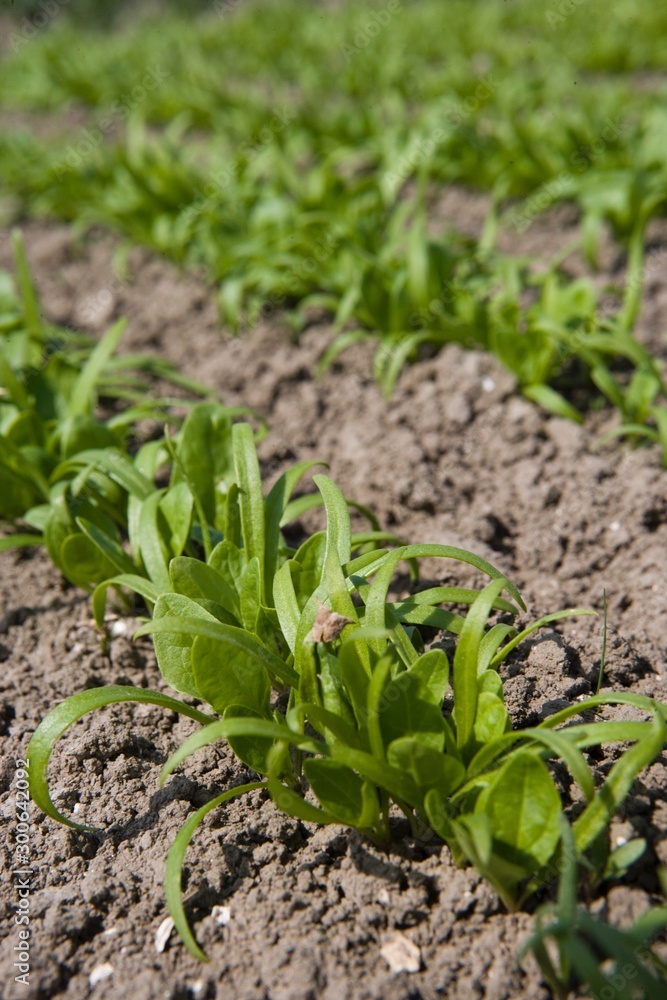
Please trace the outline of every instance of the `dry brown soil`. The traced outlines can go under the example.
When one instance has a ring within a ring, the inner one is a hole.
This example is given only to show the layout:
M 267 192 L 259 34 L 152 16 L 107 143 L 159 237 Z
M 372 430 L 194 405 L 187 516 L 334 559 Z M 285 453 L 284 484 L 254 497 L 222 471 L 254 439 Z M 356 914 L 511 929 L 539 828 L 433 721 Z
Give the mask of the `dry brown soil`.
M 196 756 L 160 791 L 156 783 L 160 765 L 193 725 L 151 707 L 126 705 L 87 716 L 58 745 L 50 771 L 55 802 L 106 832 L 93 838 L 60 827 L 31 807 L 31 986 L 13 983 L 14 897 L 4 881 L 1 954 L 5 997 L 261 1000 L 426 999 L 545 1000 L 550 994 L 530 960 L 520 970 L 515 953 L 532 920 L 527 913 L 509 914 L 472 869 L 455 869 L 446 847 L 401 836 L 387 854 L 340 828 L 318 829 L 282 816 L 260 791 L 209 816 L 186 859 L 185 896 L 211 963 L 200 966 L 173 934 L 161 953 L 154 941 L 166 914 L 163 889 L 164 859 L 179 824 L 212 795 L 249 777 L 223 745 Z M 410 540 L 460 544 L 492 560 L 518 583 L 533 617 L 570 605 L 601 607 L 603 589 L 608 594 L 610 633 L 606 686 L 667 698 L 666 619 L 667 480 L 656 449 L 594 448 L 598 433 L 613 425 L 614 415 L 601 410 L 582 427 L 545 414 L 515 394 L 513 381 L 491 357 L 452 346 L 404 371 L 391 402 L 384 399 L 372 379 L 370 345 L 356 347 L 320 380 L 313 370 L 333 331 L 316 324 L 295 344 L 277 317 L 241 340 L 220 334 L 211 288 L 141 250 L 131 254 L 131 283 L 116 280 L 110 263 L 115 241 L 97 232 L 77 243 L 66 226 L 32 222 L 25 227 L 27 250 L 49 319 L 98 332 L 121 314 L 130 318 L 124 348 L 158 351 L 217 390 L 226 403 L 251 405 L 267 417 L 271 430 L 259 449 L 269 479 L 291 460 L 321 457 L 348 495 L 373 507 L 385 525 Z M 92 624 L 87 596 L 64 583 L 41 551 L 0 556 L 0 729 L 4 746 L 0 803 L 7 833 L 2 865 L 11 867 L 15 796 L 14 768 L 37 724 L 57 701 L 83 688 L 116 683 L 163 688 L 148 639 L 132 644 L 133 619 L 119 618 L 106 653 Z M 580 617 L 529 642 L 503 671 L 514 722 L 531 724 L 555 706 L 593 690 L 600 657 L 600 620 Z M 603 887 L 594 908 L 621 924 L 658 901 L 655 862 L 667 863 L 665 761 L 659 761 L 638 780 L 611 837 L 647 836 L 648 855 L 632 869 L 629 884 Z M 666 285 L 653 276 L 644 305 L 642 328 L 647 340 L 664 345 Z M 392 973 L 380 949 L 397 934 L 420 948 L 421 971 Z M 565 217 L 529 229 L 530 252 L 547 252 L 564 241 Z M 474 220 L 475 201 L 458 194 L 444 204 L 448 221 Z M 6 233 L 0 245 L 0 267 L 12 266 Z M 606 248 L 610 275 L 623 266 L 613 249 Z M 603 755 L 598 766 L 602 778 L 612 759 Z M 445 580 L 469 579 L 447 568 Z

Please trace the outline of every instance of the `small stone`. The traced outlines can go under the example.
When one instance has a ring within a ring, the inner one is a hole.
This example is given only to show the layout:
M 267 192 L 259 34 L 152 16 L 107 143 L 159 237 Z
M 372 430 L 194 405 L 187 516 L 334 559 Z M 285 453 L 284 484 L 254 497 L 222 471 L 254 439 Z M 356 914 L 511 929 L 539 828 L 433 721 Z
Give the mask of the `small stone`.
M 388 892 L 386 888 L 381 888 L 377 895 L 376 900 L 380 905 L 384 906 L 388 906 L 390 902 L 390 897 Z
M 94 967 L 89 976 L 89 986 L 92 988 L 105 979 L 109 978 L 114 973 L 114 968 L 110 963 L 106 962 Z
M 481 383 L 483 391 L 489 393 L 494 391 L 496 384 L 493 378 L 489 376 L 484 376 Z
M 231 921 L 231 912 L 229 907 L 216 905 L 211 911 L 211 915 L 220 926 L 226 926 Z
M 174 928 L 174 920 L 170 917 L 166 917 L 161 923 L 155 935 L 155 949 L 158 954 L 161 954 L 165 949 L 169 938 Z
M 418 972 L 421 967 L 421 956 L 420 949 L 408 938 L 403 935 L 397 934 L 384 944 L 381 950 L 381 954 L 388 964 L 393 973 L 406 972 L 410 974 Z

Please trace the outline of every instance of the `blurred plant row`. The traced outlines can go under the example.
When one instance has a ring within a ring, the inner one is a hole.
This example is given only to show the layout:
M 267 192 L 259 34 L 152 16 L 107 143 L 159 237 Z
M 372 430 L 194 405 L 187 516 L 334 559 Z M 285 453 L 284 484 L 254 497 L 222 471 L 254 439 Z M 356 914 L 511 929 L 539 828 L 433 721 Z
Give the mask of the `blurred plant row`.
M 148 15 L 130 28 L 105 35 L 61 17 L 29 40 L 14 33 L 6 57 L 0 107 L 22 111 L 40 129 L 6 130 L 0 137 L 4 216 L 49 215 L 72 220 L 81 229 L 98 222 L 189 267 L 203 265 L 218 290 L 222 320 L 240 329 L 279 309 L 298 330 L 326 311 L 334 317 L 339 335 L 324 353 L 323 365 L 360 337 L 380 338 L 375 374 L 389 393 L 404 363 L 424 350 L 453 340 L 494 351 L 533 400 L 571 419 L 600 394 L 620 411 L 619 433 L 660 442 L 667 463 L 667 407 L 662 367 L 633 336 L 645 277 L 659 262 L 645 258 L 646 226 L 667 202 L 667 124 L 663 84 L 646 71 L 640 79 L 628 72 L 662 67 L 665 57 L 658 41 L 667 26 L 667 15 L 658 5 L 619 3 L 609 18 L 598 5 L 568 8 L 568 15 L 526 4 L 467 3 L 401 3 L 312 7 L 293 0 L 285 4 L 218 5 L 194 21 L 172 12 L 156 21 Z M 569 280 L 559 259 L 537 274 L 530 260 L 497 252 L 498 232 L 522 233 L 550 204 L 573 201 L 582 213 L 577 245 L 595 266 L 602 225 L 608 224 L 629 257 L 626 285 L 599 290 L 591 279 Z M 491 206 L 482 237 L 476 241 L 429 222 L 439 185 L 461 181 L 489 192 Z

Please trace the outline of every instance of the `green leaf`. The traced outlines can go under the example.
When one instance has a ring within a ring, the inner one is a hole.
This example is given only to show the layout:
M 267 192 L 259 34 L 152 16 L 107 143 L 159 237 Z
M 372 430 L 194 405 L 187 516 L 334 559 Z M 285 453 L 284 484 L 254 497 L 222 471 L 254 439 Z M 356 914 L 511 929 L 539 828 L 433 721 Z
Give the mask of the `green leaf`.
M 187 631 L 162 633 L 158 629 L 163 620 L 168 622 L 196 617 L 215 623 L 215 617 L 194 600 L 179 594 L 161 593 L 155 605 L 152 626 L 156 655 L 161 673 L 169 685 L 179 692 L 195 697 L 205 697 L 199 689 L 193 670 L 192 653 L 195 637 L 191 632 Z
M 387 749 L 387 763 L 398 770 L 408 772 L 420 788 L 426 789 L 435 788 L 445 798 L 449 797 L 465 780 L 465 770 L 461 762 L 452 756 L 435 750 L 420 739 L 409 737 L 401 737 L 390 743 Z
M 323 758 L 309 758 L 304 763 L 304 772 L 311 787 L 322 807 L 338 822 L 360 829 L 372 827 L 379 818 L 379 804 L 377 794 L 371 784 L 361 778 L 350 768 L 334 760 Z
M 255 712 L 261 717 L 268 718 L 271 686 L 265 666 L 254 657 L 249 656 L 245 649 L 222 643 L 218 640 L 205 636 L 199 636 L 194 639 L 191 658 L 195 686 L 199 696 L 205 700 L 221 715 L 232 705 L 242 706 Z
M 246 736 L 232 735 L 227 738 L 229 744 L 236 756 L 249 767 L 259 774 L 266 774 L 268 770 L 268 756 L 275 744 L 274 740 L 252 736 Z M 224 719 L 240 718 L 263 719 L 263 715 L 243 705 L 235 705 L 231 704 L 224 710 Z
M 656 758 L 664 747 L 667 731 L 664 719 L 660 711 L 655 711 L 650 727 L 644 737 L 622 755 L 616 762 L 607 776 L 603 785 L 575 822 L 573 826 L 577 848 L 581 852 L 587 849 L 608 824 L 631 788 L 633 782 L 640 772 Z
M 232 430 L 234 464 L 239 492 L 242 529 L 245 553 L 248 561 L 256 557 L 263 571 L 265 559 L 265 539 L 264 506 L 260 471 L 255 446 L 252 428 L 247 424 L 235 424 Z M 265 581 L 261 582 L 262 603 L 266 603 Z
M 84 415 L 91 413 L 96 401 L 96 388 L 102 373 L 109 360 L 116 350 L 121 339 L 127 324 L 126 319 L 121 319 L 104 335 L 90 355 L 88 360 L 82 369 L 71 392 L 68 404 L 69 416 Z
M 141 627 L 136 633 L 137 636 L 153 633 L 158 634 L 163 633 L 172 635 L 180 633 L 194 637 L 200 635 L 214 639 L 225 645 L 242 650 L 249 656 L 260 663 L 283 684 L 298 685 L 298 676 L 293 669 L 254 637 L 242 629 L 216 621 L 209 615 L 206 619 L 202 616 L 197 617 L 189 616 L 166 617 L 158 621 L 154 620 Z M 168 598 L 173 595 L 162 595 Z
M 402 737 L 412 737 L 436 751 L 443 751 L 445 724 L 440 705 L 422 697 L 423 681 L 421 675 L 414 675 L 411 669 L 401 672 L 385 686 L 377 706 L 384 746 Z
M 44 536 L 33 534 L 12 534 L 0 538 L 0 553 L 17 548 L 27 547 L 35 545 L 40 545 L 44 543 Z
M 190 816 L 180 829 L 168 853 L 165 872 L 165 890 L 167 905 L 175 926 L 184 943 L 192 955 L 201 961 L 208 961 L 208 957 L 198 945 L 188 923 L 183 905 L 181 887 L 183 863 L 188 846 L 198 826 L 209 812 L 234 798 L 260 788 L 266 788 L 266 782 L 255 781 L 228 790 L 207 803 Z
M 51 800 L 48 787 L 47 770 L 54 744 L 71 725 L 87 713 L 103 706 L 128 701 L 134 701 L 152 704 L 165 709 L 178 712 L 206 726 L 212 719 L 191 706 L 163 694 L 129 686 L 110 686 L 82 691 L 72 696 L 54 708 L 40 724 L 32 736 L 26 754 L 30 762 L 30 791 L 32 799 L 43 812 L 60 822 L 75 829 L 90 831 L 94 829 L 74 822 L 60 813 Z
M 503 734 L 509 726 L 509 718 L 503 700 L 495 694 L 487 691 L 481 691 L 478 696 L 477 711 L 474 727 L 474 736 L 476 741 L 483 745 Z
M 290 500 L 295 487 L 304 475 L 312 468 L 326 463 L 315 461 L 304 461 L 294 465 L 279 477 L 266 498 L 265 507 L 265 539 L 266 543 L 265 554 L 264 577 L 267 582 L 267 587 L 274 579 L 278 564 L 278 556 L 280 545 L 280 529 L 283 515 Z
M 470 754 L 474 746 L 474 728 L 477 715 L 478 687 L 477 683 L 479 651 L 484 632 L 484 628 L 494 601 L 508 582 L 502 576 L 488 584 L 480 593 L 469 612 L 456 649 L 453 666 L 454 710 L 456 729 L 457 745 L 465 753 Z
M 240 613 L 238 594 L 222 573 L 217 571 L 213 566 L 189 557 L 179 556 L 172 559 L 169 565 L 169 573 L 173 590 L 178 593 L 197 601 L 203 599 L 214 601 L 226 609 L 238 620 Z
M 148 575 L 152 582 L 162 591 L 167 592 L 171 591 L 171 584 L 168 568 L 168 551 L 166 543 L 161 531 L 161 520 L 159 514 L 159 507 L 164 491 L 160 490 L 155 492 L 142 503 L 139 519 L 139 530 L 140 534 L 139 543 L 140 553 Z
M 297 600 L 292 575 L 293 571 L 300 572 L 300 565 L 294 560 L 289 560 L 283 564 L 275 575 L 273 587 L 273 602 L 277 612 L 281 630 L 291 652 L 294 653 L 297 633 L 301 614 Z
M 147 579 L 134 574 L 122 574 L 106 580 L 99 584 L 95 589 L 92 596 L 92 605 L 94 618 L 99 628 L 103 625 L 105 614 L 108 587 L 124 587 L 138 593 L 148 604 L 155 604 L 160 595 L 158 588 Z
M 136 568 L 132 560 L 127 554 L 118 541 L 86 518 L 77 518 L 77 523 L 86 536 L 113 567 L 116 571 L 126 574 L 134 574 Z
M 449 677 L 449 663 L 446 653 L 439 649 L 433 649 L 423 654 L 410 665 L 408 672 L 410 677 L 419 680 L 419 694 L 421 698 L 440 708 L 444 699 Z
M 163 533 L 163 539 L 168 550 L 170 556 L 180 556 L 186 544 L 190 531 L 193 507 L 193 498 L 187 483 L 181 482 L 169 488 L 160 501 L 159 509 L 168 530 Z
M 192 408 L 180 432 L 177 449 L 178 462 L 174 463 L 171 480 L 172 487 L 184 479 L 192 488 L 203 508 L 208 524 L 218 527 L 218 505 L 224 504 L 224 495 L 220 487 L 229 487 L 234 480 L 234 469 L 231 444 L 232 424 L 230 413 L 218 403 L 199 403 Z
M 65 577 L 73 583 L 86 589 L 116 574 L 117 566 L 105 557 L 97 546 L 82 533 L 77 533 L 66 536 L 60 546 L 58 564 Z
M 610 854 L 606 864 L 603 877 L 606 879 L 613 879 L 622 878 L 626 874 L 628 870 L 645 852 L 647 844 L 645 838 L 633 838 L 615 849 Z
M 517 752 L 509 760 L 489 787 L 483 790 L 476 803 L 475 813 L 482 814 L 488 819 L 493 840 L 494 854 L 514 867 L 519 875 L 529 876 L 549 861 L 560 839 L 559 817 L 561 810 L 560 796 L 544 763 L 528 752 Z

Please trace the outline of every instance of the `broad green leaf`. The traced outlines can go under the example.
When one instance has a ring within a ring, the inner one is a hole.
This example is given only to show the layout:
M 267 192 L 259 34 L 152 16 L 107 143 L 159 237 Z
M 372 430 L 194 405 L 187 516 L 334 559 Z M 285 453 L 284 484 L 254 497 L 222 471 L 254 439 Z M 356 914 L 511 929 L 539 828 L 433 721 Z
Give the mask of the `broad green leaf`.
M 87 537 L 83 533 L 69 534 L 61 543 L 59 554 L 59 567 L 65 576 L 73 583 L 87 589 L 116 574 L 117 566 L 104 556 L 98 547 Z
M 384 745 L 387 746 L 392 742 L 403 737 L 412 737 L 436 751 L 442 751 L 444 744 L 444 720 L 440 706 L 431 700 L 431 692 L 427 691 L 427 697 L 422 696 L 424 682 L 420 675 L 413 675 L 411 669 L 400 673 L 385 686 L 377 706 Z
M 236 735 L 227 737 L 228 743 L 238 758 L 258 774 L 266 774 L 268 770 L 267 762 L 269 753 L 274 745 L 274 740 L 253 736 L 242 736 Z M 224 719 L 239 718 L 261 719 L 265 716 L 245 706 L 231 704 L 224 710 Z
M 85 518 L 81 517 L 76 519 L 79 526 L 85 535 L 99 551 L 104 558 L 113 566 L 116 572 L 127 574 L 134 574 L 136 567 L 117 539 L 101 529 L 95 524 Z
M 267 672 L 263 664 L 254 657 L 249 656 L 245 649 L 222 643 L 218 640 L 204 636 L 197 636 L 194 640 L 191 657 L 195 688 L 200 696 L 205 700 L 221 715 L 232 705 L 242 706 L 255 712 L 261 717 L 268 718 L 271 686 Z
M 560 838 L 559 816 L 561 811 L 560 797 L 547 768 L 543 762 L 530 753 L 515 753 L 504 766 L 492 784 L 482 791 L 475 806 L 475 813 L 484 815 L 488 820 L 493 840 L 494 853 L 526 876 L 533 874 L 551 858 Z
M 369 782 L 364 780 L 350 768 L 334 760 L 323 758 L 310 758 L 304 762 L 304 772 L 311 787 L 322 807 L 338 822 L 361 829 L 373 826 L 379 816 L 379 801 L 374 788 Z
M 142 503 L 139 519 L 139 543 L 140 553 L 148 575 L 152 582 L 163 591 L 168 593 L 171 589 L 171 584 L 168 568 L 168 560 L 169 556 L 166 541 L 163 537 L 161 527 L 164 523 L 159 515 L 159 507 L 164 491 L 160 490 L 155 492 Z
M 292 685 L 298 683 L 298 676 L 292 668 L 254 637 L 242 629 L 222 623 L 209 616 L 205 618 L 201 615 L 194 617 L 188 612 L 188 616 L 167 616 L 158 621 L 154 619 L 138 630 L 136 636 L 152 633 L 174 635 L 183 634 L 193 637 L 203 635 L 218 641 L 222 644 L 241 650 L 264 666 L 279 682 Z M 167 598 L 179 595 L 162 595 Z M 196 605 L 198 613 L 203 610 Z
M 196 600 L 204 599 L 214 601 L 224 607 L 237 619 L 240 613 L 238 596 L 236 591 L 228 582 L 224 575 L 210 565 L 189 557 L 180 556 L 170 560 L 169 571 L 172 587 L 175 592 Z
M 465 770 L 461 762 L 452 756 L 432 748 L 421 739 L 410 737 L 402 737 L 391 742 L 387 749 L 387 763 L 396 769 L 405 771 L 411 775 L 419 787 L 424 789 L 435 788 L 447 799 L 462 783 L 465 777 Z
M 273 586 L 273 602 L 277 612 L 281 629 L 290 650 L 294 654 L 297 633 L 301 614 L 297 600 L 292 575 L 293 571 L 299 572 L 300 568 L 296 560 L 289 560 L 283 564 L 275 575 Z
M 184 479 L 192 488 L 203 508 L 208 524 L 217 527 L 217 517 L 218 505 L 224 503 L 224 496 L 220 491 L 221 485 L 228 487 L 234 480 L 234 469 L 231 443 L 232 425 L 230 413 L 218 403 L 201 403 L 193 407 L 184 423 L 179 436 L 177 448 L 178 462 L 174 464 L 171 481 L 172 487 Z
M 312 468 L 326 463 L 315 461 L 304 461 L 296 464 L 280 476 L 268 494 L 265 504 L 265 538 L 266 542 L 264 574 L 268 586 L 274 579 L 278 564 L 278 552 L 280 544 L 280 528 L 283 515 L 296 486 L 303 476 Z
M 474 727 L 474 737 L 478 743 L 483 745 L 500 736 L 509 728 L 509 718 L 503 700 L 494 693 L 486 691 L 481 691 L 478 696 L 476 717 Z
M 449 663 L 446 653 L 439 649 L 433 649 L 423 654 L 411 664 L 408 671 L 409 677 L 419 679 L 419 693 L 421 698 L 440 708 L 444 699 L 449 677 Z
M 164 534 L 164 541 L 170 556 L 176 557 L 181 555 L 189 535 L 193 508 L 193 497 L 186 483 L 181 482 L 168 489 L 160 501 L 159 508 L 168 529 Z
M 153 640 L 160 670 L 167 683 L 177 691 L 195 697 L 204 697 L 197 684 L 193 670 L 192 653 L 195 636 L 188 631 L 164 633 L 155 630 Z M 171 593 L 162 593 L 156 602 L 153 615 L 153 626 L 157 626 L 162 620 L 185 619 L 196 617 L 211 621 L 216 621 L 215 617 L 194 600 L 179 594 Z

